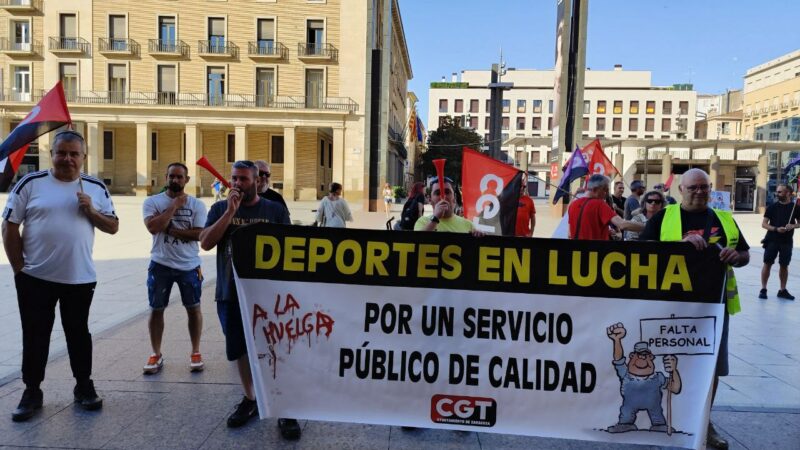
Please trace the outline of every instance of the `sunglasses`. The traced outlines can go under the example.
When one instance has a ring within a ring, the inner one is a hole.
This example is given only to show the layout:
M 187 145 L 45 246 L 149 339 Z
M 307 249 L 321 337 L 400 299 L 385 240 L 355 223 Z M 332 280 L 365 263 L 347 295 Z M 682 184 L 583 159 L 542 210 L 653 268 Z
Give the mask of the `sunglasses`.
M 56 137 L 63 135 L 69 135 L 78 137 L 80 140 L 84 140 L 84 138 L 81 134 L 76 131 L 67 129 L 68 130 L 63 130 L 56 133 Z
M 235 162 L 234 161 L 233 167 L 236 168 L 240 169 L 242 168 L 246 168 L 250 169 L 256 167 L 254 162 L 247 160 L 240 160 Z
M 272 175 L 271 174 L 270 172 L 263 171 L 259 171 L 259 175 L 260 177 L 264 177 L 268 178 Z
M 687 191 L 691 193 L 697 192 L 698 191 L 707 192 L 710 190 L 711 186 L 708 184 L 699 184 L 701 185 L 696 185 L 686 186 Z
M 651 199 L 646 199 L 646 202 L 650 204 L 659 204 L 663 203 L 661 199 L 657 199 L 649 198 Z

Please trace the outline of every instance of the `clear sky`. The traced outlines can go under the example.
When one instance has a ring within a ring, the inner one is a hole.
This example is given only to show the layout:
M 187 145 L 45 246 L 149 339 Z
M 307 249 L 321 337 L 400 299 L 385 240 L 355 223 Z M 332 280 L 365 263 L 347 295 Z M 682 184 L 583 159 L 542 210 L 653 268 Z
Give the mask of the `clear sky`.
M 652 84 L 661 86 L 691 82 L 699 93 L 718 93 L 742 87 L 744 74 L 747 69 L 800 48 L 800 0 L 589 0 L 587 47 L 587 66 L 596 70 L 611 70 L 615 64 L 622 64 L 624 69 L 652 71 Z M 553 69 L 556 0 L 399 0 L 414 76 L 408 87 L 419 97 L 418 111 L 426 124 L 429 83 L 465 69 L 488 69 L 498 61 L 501 46 L 508 66 L 520 69 Z

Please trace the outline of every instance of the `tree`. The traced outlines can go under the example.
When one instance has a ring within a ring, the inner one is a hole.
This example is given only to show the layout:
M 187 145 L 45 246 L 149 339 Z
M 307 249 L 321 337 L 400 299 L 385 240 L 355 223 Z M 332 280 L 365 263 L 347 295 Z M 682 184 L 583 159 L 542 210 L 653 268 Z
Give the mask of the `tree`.
M 482 144 L 482 138 L 471 129 L 464 128 L 450 116 L 446 116 L 436 130 L 430 132 L 428 137 L 427 150 L 421 155 L 423 172 L 426 177 L 437 175 L 432 161 L 436 159 L 446 159 L 445 175 L 460 185 L 462 156 L 464 146 L 480 151 Z

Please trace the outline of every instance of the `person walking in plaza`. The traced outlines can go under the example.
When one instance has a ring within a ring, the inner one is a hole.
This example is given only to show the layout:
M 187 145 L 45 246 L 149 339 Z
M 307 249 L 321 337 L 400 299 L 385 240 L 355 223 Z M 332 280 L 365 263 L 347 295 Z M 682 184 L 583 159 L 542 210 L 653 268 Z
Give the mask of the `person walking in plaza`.
M 531 198 L 528 194 L 527 187 L 527 183 L 521 183 L 521 190 L 518 205 L 515 230 L 515 236 L 520 237 L 532 237 L 536 223 L 536 211 L 533 200 Z
M 646 188 L 644 184 L 641 180 L 634 180 L 631 184 L 630 188 L 631 190 L 631 195 L 625 201 L 623 218 L 626 220 L 631 220 L 634 211 L 641 208 L 640 200 Z
M 720 246 L 719 259 L 728 266 L 728 273 L 726 289 L 727 303 L 724 315 L 723 328 L 712 393 L 713 402 L 720 377 L 728 375 L 729 371 L 728 358 L 728 340 L 729 314 L 734 314 L 740 310 L 739 300 L 735 277 L 731 267 L 743 267 L 749 263 L 749 246 L 730 212 L 712 209 L 708 206 L 711 187 L 710 179 L 707 173 L 700 169 L 694 167 L 683 174 L 679 188 L 682 198 L 680 205 L 670 205 L 647 221 L 646 228 L 639 236 L 639 240 L 648 241 L 680 241 L 689 242 L 699 251 L 715 245 Z M 728 443 L 709 421 L 707 437 L 707 445 L 720 449 L 728 449 Z
M 409 196 L 403 207 L 400 220 L 395 225 L 395 230 L 401 230 L 412 231 L 417 220 L 424 214 L 425 196 L 425 184 L 421 182 L 415 182 L 410 189 Z
M 330 185 L 329 194 L 322 199 L 318 207 L 316 215 L 316 223 L 323 227 L 345 228 L 347 221 L 352 222 L 353 218 L 348 204 L 342 197 L 342 185 L 335 182 Z
M 282 195 L 270 187 L 271 169 L 270 165 L 265 160 L 256 160 L 254 162 L 258 169 L 258 188 L 259 196 L 268 200 L 280 203 L 287 210 L 287 214 L 290 214 L 288 207 Z
M 610 234 L 609 226 L 613 225 L 618 229 L 623 231 L 630 230 L 639 232 L 645 228 L 643 224 L 625 220 L 619 217 L 616 213 L 606 202 L 609 190 L 609 178 L 599 174 L 594 174 L 589 179 L 586 186 L 586 195 L 571 202 L 568 209 L 569 219 L 569 233 L 570 239 L 590 240 L 610 240 Z
M 665 206 L 666 199 L 662 193 L 656 190 L 647 192 L 643 197 L 643 201 L 642 202 L 643 208 L 635 212 L 631 220 L 632 222 L 644 224 Z M 639 233 L 635 231 L 624 231 L 624 240 L 629 241 L 638 240 Z
M 257 195 L 257 186 L 258 168 L 252 161 L 237 161 L 232 165 L 231 186 L 227 199 L 213 204 L 209 211 L 205 227 L 200 234 L 200 246 L 205 250 L 217 249 L 217 281 L 215 293 L 218 315 L 225 338 L 227 360 L 236 362 L 244 396 L 234 411 L 227 419 L 227 426 L 233 428 L 242 426 L 258 414 L 255 392 L 246 346 L 244 327 L 240 312 L 232 265 L 232 249 L 230 236 L 240 226 L 255 223 L 289 224 L 288 211 L 278 203 L 266 200 Z M 280 418 L 278 424 L 282 436 L 287 439 L 296 439 L 300 437 L 301 430 L 296 420 Z
M 777 257 L 779 262 L 779 274 L 780 288 L 777 293 L 777 297 L 788 300 L 796 299 L 787 291 L 788 268 L 792 255 L 792 249 L 794 244 L 793 237 L 794 230 L 800 222 L 800 210 L 792 197 L 793 191 L 789 184 L 779 184 L 776 189 L 777 201 L 767 208 L 764 215 L 762 226 L 767 232 L 763 242 L 764 251 L 763 264 L 761 272 L 761 289 L 759 295 L 759 299 L 767 299 L 767 285 L 772 267 Z
M 203 371 L 204 365 L 199 347 L 202 329 L 202 315 L 200 304 L 203 279 L 199 254 L 198 239 L 206 220 L 206 207 L 202 202 L 184 192 L 184 187 L 189 180 L 188 169 L 184 164 L 176 162 L 168 165 L 166 174 L 167 188 L 165 192 L 147 198 L 143 204 L 143 215 L 146 228 L 153 236 L 151 259 L 148 269 L 147 284 L 148 298 L 151 311 L 148 326 L 152 352 L 143 368 L 144 374 L 154 374 L 160 371 L 164 362 L 161 347 L 164 325 L 164 311 L 168 304 L 173 284 L 177 284 L 188 318 L 188 326 L 192 349 L 189 360 L 190 371 Z
M 385 213 L 387 218 L 389 217 L 392 202 L 394 197 L 392 189 L 387 181 L 384 187 L 382 192 L 383 196 Z
M 92 253 L 96 228 L 105 233 L 114 234 L 118 231 L 118 221 L 109 192 L 100 180 L 81 173 L 86 153 L 86 143 L 79 133 L 68 130 L 56 134 L 52 143 L 51 157 L 52 169 L 30 173 L 20 180 L 9 195 L 3 217 L 2 231 L 5 250 L 13 271 L 22 325 L 22 378 L 26 387 L 17 408 L 12 414 L 12 421 L 24 421 L 32 418 L 43 405 L 43 393 L 39 385 L 44 380 L 56 304 L 58 303 L 72 371 L 76 384 L 73 390 L 74 401 L 85 410 L 102 409 L 102 399 L 98 396 L 91 378 L 92 362 L 92 339 L 88 326 L 89 311 L 96 285 L 96 276 Z

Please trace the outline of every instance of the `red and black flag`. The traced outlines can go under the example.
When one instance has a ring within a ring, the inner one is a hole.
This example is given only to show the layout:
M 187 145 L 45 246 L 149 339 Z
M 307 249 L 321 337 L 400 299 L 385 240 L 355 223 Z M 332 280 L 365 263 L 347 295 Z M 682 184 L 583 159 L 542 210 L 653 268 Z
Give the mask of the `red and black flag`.
M 3 170 L 0 174 L 0 189 L 6 191 L 19 166 L 30 143 L 42 135 L 72 122 L 67 106 L 61 82 L 58 82 L 14 129 L 0 145 L 0 162 Z
M 523 172 L 510 165 L 498 161 L 474 150 L 464 147 L 462 163 L 462 187 L 464 216 L 473 222 L 476 228 L 488 234 L 511 236 L 515 236 L 516 218 L 520 193 L 523 181 Z

